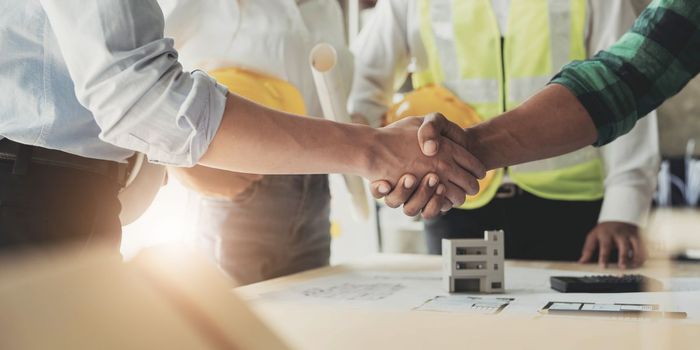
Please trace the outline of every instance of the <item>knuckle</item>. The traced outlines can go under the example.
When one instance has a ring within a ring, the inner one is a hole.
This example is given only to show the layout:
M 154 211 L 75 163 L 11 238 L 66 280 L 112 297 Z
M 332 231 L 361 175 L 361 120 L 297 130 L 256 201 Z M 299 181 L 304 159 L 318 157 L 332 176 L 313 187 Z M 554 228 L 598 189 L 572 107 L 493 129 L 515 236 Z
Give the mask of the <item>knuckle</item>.
M 441 211 L 446 211 L 452 208 L 453 207 L 453 203 L 449 200 L 443 200 L 441 204 Z
M 424 218 L 432 218 L 436 216 L 440 211 L 440 204 L 443 200 L 438 197 L 434 197 L 423 210 L 422 213 Z
M 421 203 L 425 204 L 429 199 L 432 194 L 429 189 L 424 189 L 412 198 L 412 202 L 417 203 Z
M 471 192 L 470 194 L 473 195 L 477 194 L 479 192 L 480 188 L 478 181 L 472 178 L 468 178 L 468 182 Z
M 473 162 L 474 164 L 475 162 L 474 167 L 476 170 L 476 174 L 479 179 L 482 179 L 486 177 L 487 175 L 487 171 L 484 165 L 479 161 L 475 158 Z
M 446 161 L 442 160 L 441 160 L 436 163 L 435 167 L 437 171 L 438 176 L 444 176 L 444 174 L 452 172 L 454 169 L 452 165 Z
M 390 198 L 387 197 L 385 200 L 385 204 L 389 207 L 394 209 L 399 207 L 400 205 L 396 199 Z
M 454 206 L 461 206 L 466 200 L 466 195 L 462 195 L 459 193 L 457 193 L 455 194 L 449 198 L 453 205 Z
M 412 217 L 417 215 L 419 212 L 417 209 L 411 206 L 404 206 L 403 211 L 405 215 L 410 216 Z
M 406 193 L 407 189 L 405 189 L 403 182 L 399 182 L 393 190 L 388 197 L 391 197 L 392 200 L 397 201 L 401 201 L 402 198 L 406 196 Z

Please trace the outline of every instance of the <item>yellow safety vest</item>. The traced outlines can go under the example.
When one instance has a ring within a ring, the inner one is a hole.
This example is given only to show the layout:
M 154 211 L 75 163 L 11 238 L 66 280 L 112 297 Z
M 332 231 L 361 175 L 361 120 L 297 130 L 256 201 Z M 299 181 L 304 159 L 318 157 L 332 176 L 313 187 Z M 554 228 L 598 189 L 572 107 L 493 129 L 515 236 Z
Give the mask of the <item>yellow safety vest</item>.
M 506 33 L 502 36 L 490 0 L 419 0 L 420 35 L 427 54 L 427 68 L 412 75 L 414 87 L 418 88 L 431 84 L 443 85 L 476 110 L 481 117 L 487 120 L 517 106 L 545 86 L 554 74 L 570 61 L 585 59 L 586 0 L 511 0 Z M 605 172 L 599 153 L 593 146 L 566 155 L 511 167 L 508 174 L 516 184 L 530 193 L 546 199 L 580 201 L 598 200 L 603 197 Z M 500 171 L 495 181 L 476 199 L 468 202 L 462 208 L 471 209 L 483 206 L 491 201 L 502 181 L 504 171 Z

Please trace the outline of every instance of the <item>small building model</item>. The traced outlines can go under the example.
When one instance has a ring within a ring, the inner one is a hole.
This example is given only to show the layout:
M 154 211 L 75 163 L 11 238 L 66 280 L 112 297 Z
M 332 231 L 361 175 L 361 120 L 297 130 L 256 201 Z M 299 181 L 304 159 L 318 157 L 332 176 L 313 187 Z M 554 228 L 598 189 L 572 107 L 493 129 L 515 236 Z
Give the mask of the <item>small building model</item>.
M 446 290 L 451 293 L 455 292 L 490 293 L 504 293 L 504 231 L 486 231 L 483 239 L 442 239 L 443 270 L 443 283 Z

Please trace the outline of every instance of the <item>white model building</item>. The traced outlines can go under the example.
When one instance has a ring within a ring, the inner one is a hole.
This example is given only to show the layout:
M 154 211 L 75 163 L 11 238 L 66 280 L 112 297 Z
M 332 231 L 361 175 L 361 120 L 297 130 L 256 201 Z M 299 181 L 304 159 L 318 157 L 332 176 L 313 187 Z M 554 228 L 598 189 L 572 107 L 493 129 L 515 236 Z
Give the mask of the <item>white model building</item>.
M 443 270 L 443 282 L 447 292 L 466 292 L 499 293 L 504 292 L 504 231 L 486 231 L 483 239 L 442 239 Z

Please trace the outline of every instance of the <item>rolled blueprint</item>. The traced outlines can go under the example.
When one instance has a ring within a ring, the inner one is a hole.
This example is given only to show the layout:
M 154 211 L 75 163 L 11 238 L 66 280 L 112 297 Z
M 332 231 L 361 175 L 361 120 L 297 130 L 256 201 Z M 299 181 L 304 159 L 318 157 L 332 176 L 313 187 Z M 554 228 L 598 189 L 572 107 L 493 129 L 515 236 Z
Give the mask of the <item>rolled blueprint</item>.
M 310 55 L 310 63 L 312 68 L 313 76 L 323 113 L 325 118 L 336 122 L 345 123 L 350 123 L 351 119 L 347 111 L 347 96 L 348 92 L 345 87 L 341 72 L 338 66 L 338 54 L 334 47 L 329 44 L 321 43 L 313 48 Z M 369 205 L 367 197 L 365 183 L 361 177 L 352 175 L 343 175 L 347 189 L 351 196 L 356 216 L 360 219 L 367 220 L 369 217 Z

